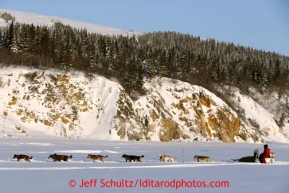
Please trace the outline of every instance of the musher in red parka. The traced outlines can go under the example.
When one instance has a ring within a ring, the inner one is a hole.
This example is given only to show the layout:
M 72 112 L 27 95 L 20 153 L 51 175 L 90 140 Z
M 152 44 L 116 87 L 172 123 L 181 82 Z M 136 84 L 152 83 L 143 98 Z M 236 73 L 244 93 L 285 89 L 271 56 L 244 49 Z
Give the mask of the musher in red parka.
M 269 149 L 267 144 L 265 144 L 264 147 L 264 152 L 260 154 L 259 159 L 260 163 L 266 163 L 265 158 L 269 158 L 270 156 L 270 149 Z

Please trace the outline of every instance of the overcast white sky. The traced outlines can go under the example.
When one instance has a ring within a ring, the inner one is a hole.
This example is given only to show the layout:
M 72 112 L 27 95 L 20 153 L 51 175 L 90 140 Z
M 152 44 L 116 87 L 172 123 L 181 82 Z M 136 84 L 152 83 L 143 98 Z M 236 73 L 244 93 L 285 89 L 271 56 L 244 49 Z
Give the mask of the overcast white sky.
M 18 11 L 29 12 L 52 16 L 54 16 L 93 23 L 112 27 L 127 30 L 131 29 L 138 32 L 163 31 L 174 31 L 199 36 L 203 38 L 212 38 L 221 41 L 230 42 L 263 50 L 276 52 L 289 57 L 289 0 L 179 0 L 80 0 L 0 0 L 0 8 Z

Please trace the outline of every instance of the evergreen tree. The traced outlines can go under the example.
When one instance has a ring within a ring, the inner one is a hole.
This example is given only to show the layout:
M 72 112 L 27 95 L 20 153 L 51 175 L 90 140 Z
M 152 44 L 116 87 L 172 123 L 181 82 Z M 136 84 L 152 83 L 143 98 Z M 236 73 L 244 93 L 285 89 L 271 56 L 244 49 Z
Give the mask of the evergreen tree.
M 169 74 L 167 68 L 166 55 L 166 51 L 160 52 L 162 51 L 160 51 L 158 59 L 158 68 L 159 76 L 163 76 L 167 77 Z
M 9 49 L 13 52 L 18 52 L 20 48 L 19 49 L 18 42 L 18 36 L 17 32 L 16 28 L 17 29 L 15 25 L 15 29 L 14 27 L 12 34 L 13 33 L 11 38 L 11 42 L 9 46 Z
M 262 71 L 260 81 L 260 90 L 262 94 L 264 93 L 267 87 L 267 83 L 268 79 L 267 81 L 267 75 L 266 71 Z
M 40 51 L 41 55 L 48 55 L 49 53 L 50 41 L 50 37 L 49 32 L 47 28 L 48 27 L 44 27 L 43 29 L 41 38 L 40 43 Z
M 6 48 L 11 50 L 11 47 L 13 43 L 13 38 L 15 39 L 15 37 L 12 37 L 15 35 L 14 28 L 14 22 L 12 22 L 9 26 L 8 33 L 6 33 L 6 37 L 5 46 Z
M 285 121 L 286 117 L 285 113 L 282 113 L 282 114 L 278 122 L 278 126 L 280 127 L 284 127 L 285 125 Z
M 126 84 L 128 88 L 128 93 L 130 94 L 137 86 L 138 73 L 138 69 L 135 63 L 135 58 L 133 57 L 129 60 L 128 61 L 128 71 L 126 80 Z
M 28 35 L 29 30 L 29 26 L 25 24 L 24 23 L 21 29 L 20 38 L 20 50 L 24 52 L 27 52 L 29 50 Z M 47 43 L 46 45 L 48 45 Z
M 96 61 L 95 48 L 91 42 L 88 47 L 88 67 L 87 71 L 90 72 L 94 72 L 95 70 Z
M 41 30 L 39 26 L 37 26 L 35 32 L 35 52 L 33 52 L 37 54 L 41 54 L 42 41 L 41 43 L 43 33 L 42 32 L 42 28 Z
M 28 46 L 29 50 L 27 50 L 31 53 L 34 53 L 35 52 L 37 48 L 36 47 L 36 32 L 35 27 L 32 23 L 29 27 L 28 38 Z

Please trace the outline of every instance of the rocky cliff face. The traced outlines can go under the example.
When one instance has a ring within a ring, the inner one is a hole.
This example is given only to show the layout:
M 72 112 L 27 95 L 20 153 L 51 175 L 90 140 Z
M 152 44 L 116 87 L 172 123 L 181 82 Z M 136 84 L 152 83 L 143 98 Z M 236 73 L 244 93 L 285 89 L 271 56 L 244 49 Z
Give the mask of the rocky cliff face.
M 207 90 L 203 88 L 178 81 L 172 81 L 164 78 L 160 80 L 155 79 L 147 82 L 145 86 L 148 90 L 148 94 L 137 101 L 135 103 L 136 116 L 141 126 L 139 131 L 143 131 L 147 139 L 158 139 L 162 141 L 168 141 L 180 139 L 185 139 L 198 140 L 198 138 L 209 140 L 216 139 L 226 142 L 235 142 L 234 138 L 238 136 L 241 131 L 241 124 L 235 112 L 233 112 L 222 100 L 214 101 L 215 96 Z M 147 126 L 144 124 L 147 119 Z
M 225 142 L 239 142 L 243 141 L 256 142 L 261 142 L 268 139 L 286 142 L 288 139 L 276 124 L 270 114 L 262 115 L 263 109 L 251 101 L 239 99 L 240 103 L 250 105 L 254 104 L 257 109 L 254 114 L 252 109 L 247 113 L 255 115 L 255 122 L 257 116 L 267 116 L 266 121 L 271 123 L 266 125 L 259 123 L 258 131 L 249 124 L 241 120 L 236 114 L 226 103 L 209 91 L 201 87 L 175 80 L 164 78 L 147 79 L 144 86 L 148 93 L 135 101 L 131 100 L 122 87 L 116 82 L 111 81 L 99 76 L 89 76 L 78 72 L 68 73 L 52 70 L 46 71 L 15 68 L 2 68 L 0 75 L 0 98 L 2 102 L 0 109 L 3 113 L 0 117 L 3 121 L 2 137 L 20 135 L 31 136 L 33 131 L 68 138 L 87 138 L 121 140 L 149 140 L 166 142 L 176 140 L 192 141 L 197 140 L 219 140 Z

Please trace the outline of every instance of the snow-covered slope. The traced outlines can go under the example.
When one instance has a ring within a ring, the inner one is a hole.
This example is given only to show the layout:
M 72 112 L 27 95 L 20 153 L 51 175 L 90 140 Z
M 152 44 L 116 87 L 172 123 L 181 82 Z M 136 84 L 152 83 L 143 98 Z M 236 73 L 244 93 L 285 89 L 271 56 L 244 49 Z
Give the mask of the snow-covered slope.
M 204 140 L 208 141 L 215 140 L 227 142 L 259 142 L 270 141 L 289 142 L 276 124 L 272 115 L 250 98 L 235 94 L 239 98 L 240 104 L 245 110 L 247 118 L 253 120 L 259 125 L 258 130 L 242 120 L 238 116 L 225 102 L 209 91 L 199 86 L 195 86 L 181 81 L 164 78 L 147 79 L 145 85 L 148 94 L 141 97 L 136 101 L 131 100 L 122 87 L 117 83 L 100 76 L 88 76 L 79 72 L 66 72 L 54 70 L 41 70 L 2 66 L 0 73 L 0 98 L 1 102 L 0 107 L 0 125 L 2 129 L 1 137 L 29 137 L 37 135 L 49 135 L 70 138 L 86 138 L 116 140 L 140 140 L 163 141 L 179 140 L 188 141 Z
M 56 16 L 46 16 L 38 14 L 15 11 L 10 10 L 0 9 L 0 13 L 5 13 L 5 12 L 9 13 L 13 16 L 15 17 L 15 21 L 19 23 L 34 24 L 36 27 L 36 25 L 43 26 L 51 26 L 56 22 L 61 22 L 66 25 L 69 25 L 74 28 L 81 29 L 85 29 L 89 32 L 94 33 L 98 33 L 108 35 L 122 35 L 126 36 L 135 35 L 139 35 L 140 33 L 129 30 L 123 30 L 105 26 L 94 24 L 78 21 L 62 18 L 60 18 Z M 0 19 L 0 26 L 7 26 L 9 22 L 7 24 L 1 17 Z
M 1 90 L 1 96 L 2 104 L 0 108 L 3 113 L 5 119 L 3 127 L 5 133 L 8 121 L 13 122 L 12 129 L 29 136 L 29 130 L 39 131 L 48 134 L 60 136 L 77 138 L 82 137 L 88 137 L 101 139 L 110 137 L 109 133 L 110 123 L 116 112 L 116 102 L 118 98 L 119 92 L 118 84 L 101 77 L 94 77 L 90 79 L 83 74 L 79 73 L 73 73 L 65 74 L 55 71 L 41 71 L 16 68 L 18 69 L 7 68 L 9 69 L 2 69 L 0 77 L 2 83 Z M 10 133 L 12 137 L 15 134 Z

